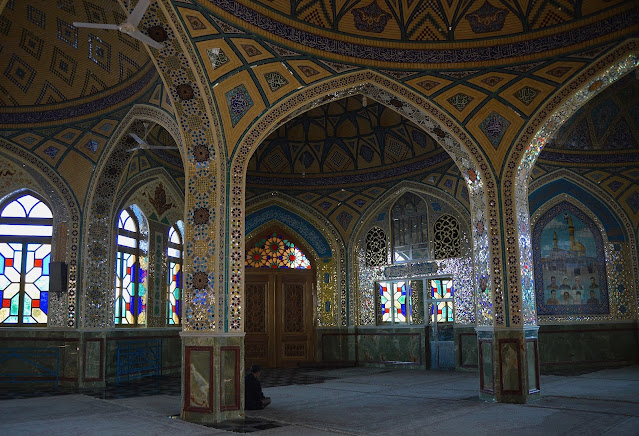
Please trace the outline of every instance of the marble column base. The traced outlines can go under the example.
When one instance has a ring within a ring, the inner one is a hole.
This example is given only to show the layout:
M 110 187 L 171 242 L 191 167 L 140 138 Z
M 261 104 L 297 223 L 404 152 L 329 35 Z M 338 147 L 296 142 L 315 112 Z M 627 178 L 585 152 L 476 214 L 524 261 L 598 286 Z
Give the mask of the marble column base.
M 227 333 L 193 332 L 182 332 L 182 411 L 181 418 L 186 421 L 205 424 L 210 423 L 217 423 L 227 420 L 244 418 L 244 333 L 236 334 Z
M 476 327 L 478 344 L 480 385 L 480 399 L 506 403 L 526 403 L 540 398 L 538 338 L 538 326 L 513 329 L 495 329 L 491 327 Z

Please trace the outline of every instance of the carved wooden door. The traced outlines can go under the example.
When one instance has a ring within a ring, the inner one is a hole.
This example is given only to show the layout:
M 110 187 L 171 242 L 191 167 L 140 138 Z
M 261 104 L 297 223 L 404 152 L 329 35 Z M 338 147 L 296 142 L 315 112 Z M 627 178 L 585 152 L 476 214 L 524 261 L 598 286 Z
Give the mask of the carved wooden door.
M 246 332 L 245 343 L 245 364 L 248 366 L 256 363 L 266 367 L 286 367 L 297 366 L 300 362 L 314 360 L 315 349 L 315 337 L 313 317 L 313 294 L 312 290 L 313 272 L 308 270 L 278 270 L 274 271 L 254 270 L 247 268 L 245 283 L 245 328 Z

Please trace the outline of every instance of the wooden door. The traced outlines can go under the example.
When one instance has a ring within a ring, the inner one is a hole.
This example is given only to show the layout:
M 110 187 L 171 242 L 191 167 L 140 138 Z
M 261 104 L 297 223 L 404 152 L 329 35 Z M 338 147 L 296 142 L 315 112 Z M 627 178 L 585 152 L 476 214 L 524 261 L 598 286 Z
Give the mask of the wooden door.
M 312 288 L 313 272 L 308 270 L 291 270 L 291 269 L 268 271 L 247 268 L 245 283 L 245 328 L 246 332 L 245 343 L 245 364 L 248 366 L 255 363 L 267 367 L 286 367 L 297 366 L 300 362 L 314 360 L 315 350 L 315 338 L 313 310 L 314 304 Z

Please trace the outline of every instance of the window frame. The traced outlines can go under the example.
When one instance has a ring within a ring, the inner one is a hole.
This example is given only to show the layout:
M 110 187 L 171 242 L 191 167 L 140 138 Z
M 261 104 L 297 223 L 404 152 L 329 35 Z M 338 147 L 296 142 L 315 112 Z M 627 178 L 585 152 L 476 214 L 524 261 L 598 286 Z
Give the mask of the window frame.
M 167 267 L 167 293 L 166 316 L 165 322 L 167 326 L 181 326 L 183 305 L 184 275 L 183 276 L 184 254 L 184 238 L 178 222 L 169 228 L 166 251 Z M 173 283 L 171 263 L 179 264 L 179 276 L 177 286 L 180 297 L 176 299 L 179 313 L 176 313 L 178 320 L 177 324 L 174 322 L 173 313 L 170 297 L 171 292 L 171 284 Z M 180 257 L 176 258 L 168 253 L 171 248 L 180 251 Z M 171 242 L 171 237 L 172 231 L 176 233 L 180 243 Z
M 0 235 L 0 243 L 15 244 L 21 244 L 21 256 L 18 311 L 16 323 L 0 322 L 0 327 L 47 327 L 49 315 L 46 311 L 47 322 L 43 323 L 32 323 L 24 322 L 24 310 L 26 290 L 26 265 L 30 244 L 49 245 L 49 264 L 52 260 L 53 250 L 53 237 L 54 225 L 53 210 L 43 196 L 31 190 L 21 190 L 6 197 L 0 203 L 0 215 L 4 212 L 7 207 L 14 202 L 25 196 L 31 196 L 46 206 L 51 215 L 51 218 L 22 217 L 4 217 L 0 216 L 0 224 L 5 225 L 36 226 L 49 226 L 51 231 L 50 236 L 22 235 Z M 41 293 L 46 292 L 47 301 L 49 301 L 50 284 L 46 291 L 40 290 Z M 41 277 L 45 275 L 44 272 L 45 267 L 44 264 L 39 267 L 44 271 Z M 4 302 L 4 297 L 0 303 Z
M 449 276 L 420 276 L 418 277 L 408 277 L 379 280 L 375 281 L 375 301 L 377 325 L 384 326 L 394 326 L 429 325 L 440 324 L 453 325 L 455 321 L 454 309 L 455 305 L 454 300 L 454 295 L 455 291 L 453 278 Z M 394 315 L 393 310 L 395 307 L 394 300 L 395 292 L 390 292 L 391 299 L 389 301 L 391 317 L 391 321 L 383 321 L 383 316 L 381 298 L 381 290 L 382 284 L 387 284 L 387 288 L 394 289 L 395 283 L 403 283 L 407 286 L 406 295 L 406 305 L 407 309 L 405 315 L 406 321 L 396 321 Z M 444 298 L 432 298 L 432 281 L 436 280 L 443 281 L 450 281 L 451 289 L 451 296 Z M 452 320 L 440 321 L 435 318 L 435 314 L 430 311 L 437 309 L 439 303 L 445 303 L 449 314 Z M 421 294 L 414 292 L 412 282 L 421 281 L 422 290 Z M 419 309 L 421 305 L 423 314 L 416 314 L 414 311 Z M 423 319 L 423 323 L 417 323 L 413 321 L 416 319 Z
M 423 197 L 416 193 L 410 191 L 405 193 L 396 200 L 390 208 L 391 259 L 393 264 L 401 264 L 418 261 L 425 261 L 432 259 L 432 245 L 430 241 L 430 235 L 429 220 L 427 202 Z M 409 197 L 416 198 L 415 211 L 413 214 L 401 214 L 397 217 L 395 210 L 398 206 L 398 203 Z M 414 236 L 412 228 L 421 228 L 424 235 L 421 242 L 413 242 Z M 399 247 L 406 247 L 404 251 L 408 255 L 403 259 L 398 259 L 398 253 L 397 251 Z M 406 240 L 406 236 L 409 239 L 408 244 L 397 245 L 398 239 Z M 419 250 L 425 252 L 424 256 L 416 257 L 414 253 Z M 417 207 L 423 203 L 424 208 L 421 212 Z M 406 231 L 406 226 L 410 227 L 410 231 Z
M 120 311 L 120 316 L 118 316 L 117 306 L 118 302 L 121 298 L 124 289 L 119 282 L 118 270 L 126 260 L 120 258 L 120 253 L 132 254 L 136 258 L 132 264 L 139 275 L 141 270 L 140 263 L 142 239 L 141 224 L 131 205 L 121 209 L 117 216 L 116 235 L 115 278 L 114 326 L 120 328 L 144 326 L 144 323 L 139 323 L 139 316 L 141 312 L 138 312 L 140 282 L 138 277 L 132 274 L 131 279 L 133 283 L 133 306 L 131 310 L 133 321 L 132 323 L 122 323 L 121 321 L 126 318 L 126 309 Z M 120 218 L 125 210 L 137 228 L 134 232 L 120 227 Z M 131 238 L 135 240 L 135 247 L 129 247 L 118 243 L 119 236 L 123 236 Z M 126 301 L 123 302 L 126 308 Z

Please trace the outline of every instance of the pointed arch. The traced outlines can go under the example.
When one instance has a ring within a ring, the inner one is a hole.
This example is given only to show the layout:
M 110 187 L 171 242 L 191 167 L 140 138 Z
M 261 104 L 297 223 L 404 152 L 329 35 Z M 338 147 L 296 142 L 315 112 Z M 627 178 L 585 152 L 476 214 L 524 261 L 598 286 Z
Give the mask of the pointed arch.
M 186 155 L 177 124 L 172 115 L 157 107 L 145 105 L 134 105 L 124 118 L 105 147 L 104 156 L 99 162 L 89 186 L 85 204 L 83 221 L 91 224 L 85 228 L 84 240 L 88 246 L 85 252 L 85 268 L 83 273 L 84 293 L 80 302 L 84 315 L 84 327 L 97 327 L 111 324 L 114 318 L 112 298 L 108 290 L 113 282 L 113 270 L 111 263 L 103 261 L 108 257 L 108 247 L 115 247 L 113 227 L 116 215 L 123 206 L 122 197 L 117 197 L 117 188 L 130 156 L 126 151 L 131 145 L 129 141 L 128 132 L 136 127 L 135 123 L 139 120 L 147 120 L 159 124 L 170 133 L 181 151 L 182 157 Z
M 276 103 L 250 126 L 231 156 L 230 175 L 231 196 L 230 203 L 234 205 L 230 211 L 231 233 L 243 232 L 243 220 L 244 188 L 249 158 L 262 141 L 275 129 L 288 120 L 316 106 L 341 98 L 361 94 L 391 108 L 420 127 L 448 152 L 460 170 L 469 188 L 473 227 L 482 230 L 476 234 L 474 259 L 479 276 L 494 278 L 496 294 L 500 293 L 501 271 L 500 265 L 491 265 L 494 259 L 501 259 L 499 243 L 493 243 L 489 249 L 489 237 L 494 241 L 500 241 L 500 236 L 495 226 L 488 226 L 485 216 L 496 215 L 496 194 L 494 177 L 490 174 L 487 160 L 480 148 L 456 121 L 430 104 L 423 96 L 375 72 L 366 70 L 329 78 L 301 89 Z M 240 242 L 240 247 L 234 247 L 229 254 L 229 259 L 240 258 L 244 248 Z M 232 287 L 231 294 L 241 294 L 241 283 Z M 490 303 L 485 307 L 500 309 L 500 305 Z M 485 323 L 492 323 L 492 314 L 488 313 Z
M 67 263 L 68 269 L 67 291 L 64 298 L 50 300 L 50 312 L 47 323 L 48 327 L 76 327 L 77 292 L 81 282 L 78 279 L 78 265 L 80 257 L 80 208 L 72 190 L 60 176 L 45 162 L 37 156 L 27 152 L 22 148 L 0 137 L 0 143 L 2 150 L 0 154 L 0 179 L 6 179 L 0 188 L 0 199 L 6 195 L 29 188 L 43 197 L 53 209 L 53 236 L 52 241 L 55 260 Z
M 590 99 L 623 76 L 639 66 L 639 55 L 636 39 L 623 43 L 611 50 L 590 68 L 565 85 L 557 95 L 538 110 L 512 148 L 505 162 L 502 180 L 502 191 L 504 199 L 504 211 L 505 233 L 515 235 L 505 241 L 505 248 L 513 257 L 519 258 L 519 262 L 510 262 L 507 274 L 510 282 L 509 286 L 515 290 L 521 288 L 522 298 L 510 300 L 509 312 L 514 324 L 536 324 L 534 304 L 534 287 L 528 194 L 529 176 L 539 154 L 547 142 L 558 130 L 560 126 Z M 635 263 L 637 254 L 633 253 Z M 523 313 L 523 318 L 516 314 Z
M 275 223 L 291 230 L 308 250 L 313 255 L 316 268 L 316 282 L 318 326 L 347 326 L 353 314 L 353 302 L 346 285 L 345 247 L 332 223 L 307 205 L 294 198 L 278 193 L 278 195 L 264 195 L 250 200 L 247 206 L 246 235 L 252 237 L 258 229 L 263 229 Z

